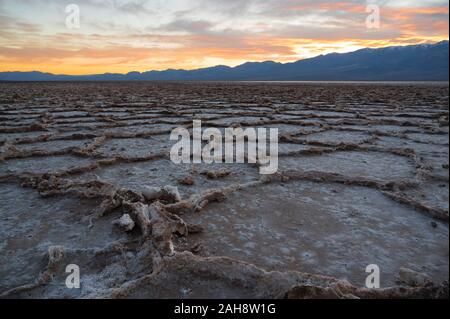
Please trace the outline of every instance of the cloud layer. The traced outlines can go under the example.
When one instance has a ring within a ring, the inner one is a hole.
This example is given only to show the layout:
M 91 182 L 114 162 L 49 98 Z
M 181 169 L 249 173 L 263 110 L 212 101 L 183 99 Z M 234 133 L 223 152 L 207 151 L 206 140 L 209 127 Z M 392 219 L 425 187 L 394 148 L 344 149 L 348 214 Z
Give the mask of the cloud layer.
M 0 0 L 0 71 L 25 71 L 36 70 L 57 73 L 84 74 L 110 72 L 126 73 L 133 70 L 142 71 L 153 69 L 180 68 L 190 69 L 220 64 L 235 65 L 248 61 L 272 60 L 281 62 L 292 61 L 330 52 L 347 52 L 363 47 L 376 47 L 433 42 L 448 39 L 448 2 L 440 0 L 335 1 L 331 0 L 162 0 L 72 0 L 80 9 L 81 24 L 79 29 L 68 29 L 65 23 L 67 15 L 65 9 L 68 3 L 56 0 Z M 366 28 L 366 19 L 369 14 L 366 10 L 368 4 L 377 4 L 380 9 L 380 28 Z

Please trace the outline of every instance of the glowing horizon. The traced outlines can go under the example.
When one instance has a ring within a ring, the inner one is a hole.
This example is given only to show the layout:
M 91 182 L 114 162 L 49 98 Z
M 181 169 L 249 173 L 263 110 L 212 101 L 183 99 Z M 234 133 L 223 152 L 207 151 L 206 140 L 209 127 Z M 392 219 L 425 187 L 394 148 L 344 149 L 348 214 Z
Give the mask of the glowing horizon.
M 250 61 L 260 62 L 269 60 L 286 63 L 333 52 L 345 53 L 363 48 L 377 48 L 389 46 L 439 42 L 448 39 L 448 2 L 440 0 L 361 1 L 353 0 L 344 1 L 242 0 L 213 1 L 205 0 L 184 1 L 180 0 L 134 0 L 130 1 L 114 0 L 105 1 L 95 0 L 71 1 L 81 8 L 81 24 L 79 29 L 68 29 L 65 24 L 67 3 L 55 0 L 44 1 L 40 0 L 0 0 L 0 71 L 38 71 L 59 74 L 86 74 L 142 72 L 151 70 L 182 69 L 188 70 L 219 65 L 235 66 Z M 370 29 L 365 26 L 367 2 L 380 5 L 381 21 L 380 28 Z

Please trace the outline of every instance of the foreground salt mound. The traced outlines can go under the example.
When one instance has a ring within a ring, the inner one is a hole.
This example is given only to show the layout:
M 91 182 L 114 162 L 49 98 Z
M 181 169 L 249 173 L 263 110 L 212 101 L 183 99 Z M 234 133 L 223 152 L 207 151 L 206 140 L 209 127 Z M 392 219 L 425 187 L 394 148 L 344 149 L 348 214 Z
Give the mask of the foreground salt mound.
M 164 198 L 167 200 L 175 202 L 180 202 L 182 199 L 177 187 L 168 185 L 167 186 L 161 187 L 153 187 L 147 186 L 143 187 L 142 191 L 141 191 L 145 199 L 149 201 L 158 200 L 156 199 Z
M 129 214 L 124 214 L 121 218 L 113 222 L 113 224 L 118 226 L 120 228 L 127 232 L 132 231 L 135 225 L 134 221 L 132 220 Z

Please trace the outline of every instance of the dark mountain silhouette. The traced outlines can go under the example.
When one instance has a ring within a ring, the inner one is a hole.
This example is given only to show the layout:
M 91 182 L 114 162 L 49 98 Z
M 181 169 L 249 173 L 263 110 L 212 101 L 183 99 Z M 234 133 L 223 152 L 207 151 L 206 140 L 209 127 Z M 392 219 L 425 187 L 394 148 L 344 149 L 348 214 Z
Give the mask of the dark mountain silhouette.
M 434 44 L 429 44 L 383 48 L 379 49 L 362 49 L 354 52 L 342 54 L 334 53 L 284 64 L 271 61 L 263 62 L 248 62 L 236 67 L 218 66 L 193 70 L 177 70 L 171 69 L 163 71 L 133 72 L 126 74 L 114 74 L 110 73 L 94 75 L 71 76 L 37 72 L 0 72 L 0 81 L 194 81 L 302 81 L 449 81 L 449 44 L 447 40 Z

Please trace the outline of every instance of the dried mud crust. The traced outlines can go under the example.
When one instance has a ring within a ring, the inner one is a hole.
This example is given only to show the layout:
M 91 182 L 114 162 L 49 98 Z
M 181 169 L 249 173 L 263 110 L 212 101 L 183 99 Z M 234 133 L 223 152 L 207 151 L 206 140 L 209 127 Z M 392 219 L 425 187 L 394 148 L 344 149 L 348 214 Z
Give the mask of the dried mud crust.
M 448 85 L 320 84 L 184 83 L 29 83 L 25 84 L 1 83 L 0 91 L 0 298 L 448 298 Z M 191 129 L 193 119 L 202 119 L 204 127 L 277 127 L 280 132 L 279 172 L 270 176 L 259 176 L 257 164 L 174 165 L 169 158 L 171 128 L 182 126 Z M 364 289 L 367 264 L 379 264 L 382 289 Z M 66 289 L 65 266 L 76 263 L 81 269 L 81 289 Z

